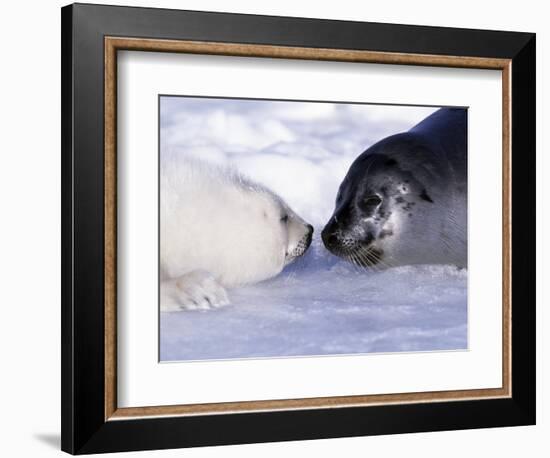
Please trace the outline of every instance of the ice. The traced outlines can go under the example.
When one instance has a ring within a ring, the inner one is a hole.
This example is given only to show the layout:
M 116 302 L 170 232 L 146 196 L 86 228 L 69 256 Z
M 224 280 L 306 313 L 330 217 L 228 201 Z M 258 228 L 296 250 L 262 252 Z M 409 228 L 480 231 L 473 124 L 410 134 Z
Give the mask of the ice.
M 321 229 L 331 214 L 337 189 L 352 161 L 370 145 L 386 136 L 406 130 L 435 110 L 430 107 L 411 107 L 283 102 L 174 97 L 162 97 L 161 102 L 161 161 L 163 151 L 198 157 L 211 162 L 230 165 L 281 195 L 292 208 L 315 227 L 314 240 L 306 255 L 288 267 L 277 277 L 258 284 L 229 290 L 231 305 L 220 309 L 160 313 L 160 357 L 164 361 L 297 356 L 381 352 L 454 350 L 467 348 L 467 271 L 451 266 L 405 266 L 382 270 L 360 269 L 328 253 L 319 239 Z

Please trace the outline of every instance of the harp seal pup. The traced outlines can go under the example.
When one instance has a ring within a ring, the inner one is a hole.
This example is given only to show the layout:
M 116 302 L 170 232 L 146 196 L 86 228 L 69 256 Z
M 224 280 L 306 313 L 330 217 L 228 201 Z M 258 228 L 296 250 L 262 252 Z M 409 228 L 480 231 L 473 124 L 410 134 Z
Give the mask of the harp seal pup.
M 383 267 L 416 264 L 449 264 L 467 268 L 467 110 L 460 108 L 441 108 L 406 132 L 388 137 L 371 146 L 354 161 L 339 188 L 336 199 L 334 213 L 321 232 L 324 246 L 332 253 L 362 267 L 378 266 Z
M 279 274 L 285 266 L 304 254 L 311 243 L 313 228 L 299 216 L 277 195 L 267 188 L 248 179 L 231 169 L 208 164 L 196 159 L 187 159 L 163 153 L 160 174 L 160 294 L 161 311 L 175 311 L 185 309 L 206 309 L 229 304 L 226 288 L 258 282 Z

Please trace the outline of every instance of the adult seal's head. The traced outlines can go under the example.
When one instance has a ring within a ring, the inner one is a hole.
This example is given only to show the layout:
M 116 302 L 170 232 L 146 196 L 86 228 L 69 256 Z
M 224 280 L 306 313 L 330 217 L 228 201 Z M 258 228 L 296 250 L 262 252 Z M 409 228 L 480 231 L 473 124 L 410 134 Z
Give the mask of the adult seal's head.
M 407 132 L 388 137 L 370 147 L 354 161 L 340 186 L 336 199 L 334 213 L 322 231 L 322 241 L 329 251 L 360 266 L 392 266 L 410 264 L 453 264 L 466 267 L 467 262 L 467 113 L 465 109 L 444 108 L 435 112 Z

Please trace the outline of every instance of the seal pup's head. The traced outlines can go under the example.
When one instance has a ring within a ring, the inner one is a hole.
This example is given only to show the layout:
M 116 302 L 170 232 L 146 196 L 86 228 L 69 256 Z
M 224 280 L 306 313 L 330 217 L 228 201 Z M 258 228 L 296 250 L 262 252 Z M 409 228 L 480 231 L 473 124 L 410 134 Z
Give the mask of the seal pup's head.
M 270 255 L 268 256 L 276 262 L 268 262 L 279 272 L 286 266 L 304 254 L 311 244 L 313 232 L 313 227 L 302 218 L 279 196 L 261 185 L 255 184 L 245 191 L 243 202 L 246 206 L 245 218 L 249 218 L 250 224 L 242 233 L 247 245 L 242 247 L 242 254 L 246 259 L 249 249 L 256 250 Z M 251 258 L 262 259 L 257 253 L 249 253 Z
M 337 193 L 334 213 L 322 231 L 322 239 L 326 248 L 332 253 L 362 267 L 378 265 L 385 266 L 412 263 L 418 258 L 417 247 L 424 245 L 416 242 L 425 236 L 414 229 L 426 226 L 426 218 L 433 217 L 434 202 L 432 192 L 422 183 L 424 178 L 436 172 L 429 161 L 422 161 L 422 149 L 406 133 L 389 137 L 371 148 L 357 158 L 350 168 Z M 404 153 L 404 148 L 410 148 L 410 154 Z
M 216 230 L 208 231 L 211 235 L 209 243 L 224 255 L 218 257 L 216 269 L 225 285 L 234 285 L 252 283 L 273 277 L 278 274 L 288 265 L 305 253 L 312 241 L 313 227 L 302 218 L 277 194 L 266 187 L 249 179 L 239 173 L 226 170 L 224 182 L 215 193 L 219 195 L 210 221 L 216 221 L 224 225 Z

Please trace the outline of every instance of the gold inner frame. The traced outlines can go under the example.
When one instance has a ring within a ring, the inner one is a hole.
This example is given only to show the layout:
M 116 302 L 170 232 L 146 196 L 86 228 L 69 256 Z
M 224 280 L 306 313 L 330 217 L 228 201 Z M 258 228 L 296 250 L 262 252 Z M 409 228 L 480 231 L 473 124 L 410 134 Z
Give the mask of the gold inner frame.
M 262 411 L 328 408 L 393 404 L 468 400 L 511 397 L 511 224 L 511 59 L 393 53 L 353 50 L 312 48 L 171 40 L 111 37 L 104 37 L 104 50 L 104 168 L 105 264 L 104 268 L 105 280 L 105 384 L 104 409 L 106 421 L 134 419 L 155 416 L 174 416 L 254 412 Z M 270 400 L 119 408 L 117 404 L 117 370 L 116 257 L 117 235 L 116 217 L 117 193 L 116 119 L 117 101 L 117 50 L 122 50 L 255 57 L 409 65 L 436 66 L 501 70 L 502 74 L 502 200 L 503 258 L 502 273 L 503 277 L 502 298 L 502 388 L 419 392 L 392 394 L 362 395 L 275 400 Z

